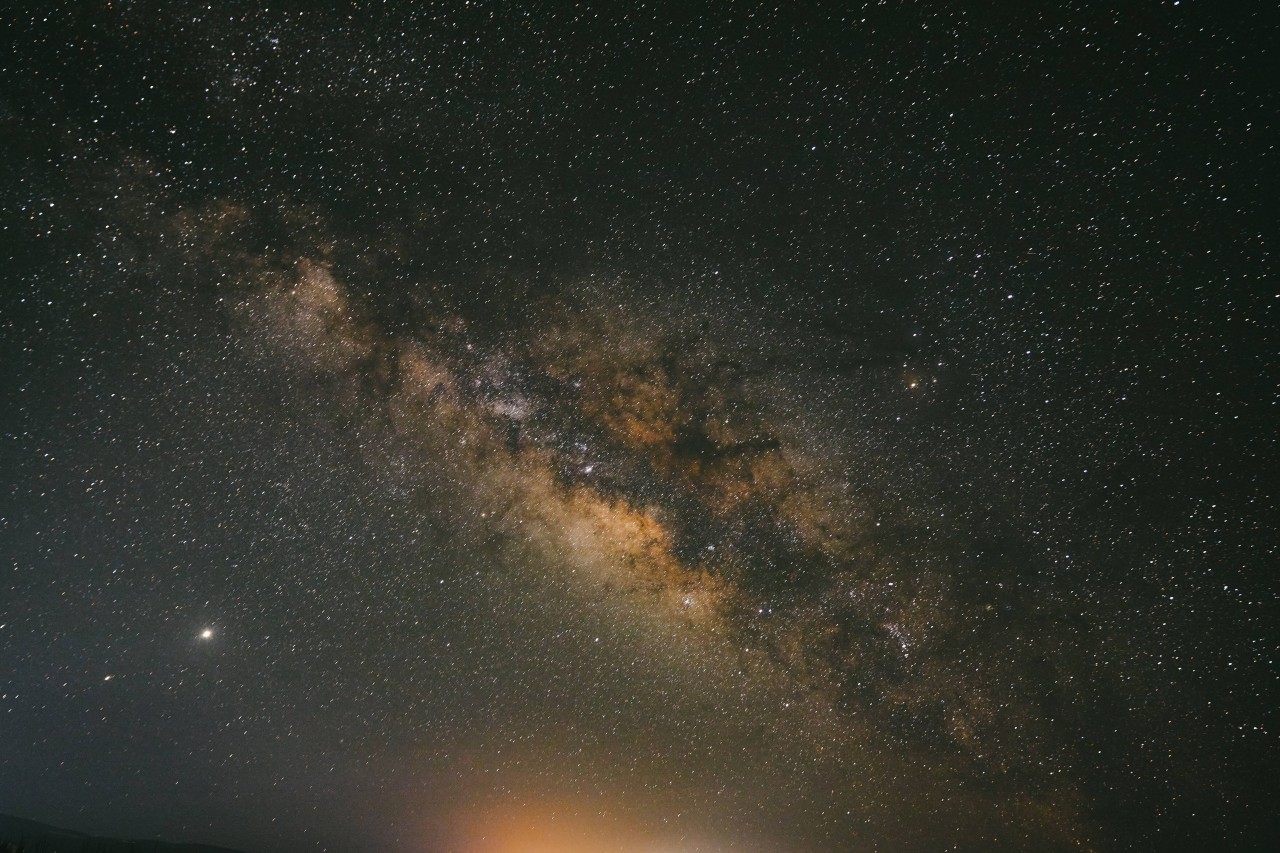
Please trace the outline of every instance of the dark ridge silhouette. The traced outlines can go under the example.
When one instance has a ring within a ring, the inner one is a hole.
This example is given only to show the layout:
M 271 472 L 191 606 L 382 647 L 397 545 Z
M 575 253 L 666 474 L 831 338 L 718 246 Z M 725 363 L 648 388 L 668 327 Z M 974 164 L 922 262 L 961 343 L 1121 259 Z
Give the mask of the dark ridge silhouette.
M 227 848 L 198 844 L 174 843 L 157 840 L 116 839 L 93 836 L 9 815 L 0 814 L 0 853 L 243 853 Z

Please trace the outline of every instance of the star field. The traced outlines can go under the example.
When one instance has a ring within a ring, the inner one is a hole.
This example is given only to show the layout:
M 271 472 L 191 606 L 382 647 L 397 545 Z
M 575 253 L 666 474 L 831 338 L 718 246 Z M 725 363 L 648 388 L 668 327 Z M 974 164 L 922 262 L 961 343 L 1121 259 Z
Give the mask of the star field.
M 471 2 L 439 5 L 51 4 L 12 10 L 0 65 L 3 413 L 0 423 L 0 812 L 103 835 L 195 841 L 250 851 L 433 853 L 1025 850 L 1266 850 L 1277 829 L 1277 648 L 1273 228 L 1275 94 L 1266 73 L 1274 39 L 1261 14 L 1185 0 L 1135 8 L 829 4 L 798 8 Z

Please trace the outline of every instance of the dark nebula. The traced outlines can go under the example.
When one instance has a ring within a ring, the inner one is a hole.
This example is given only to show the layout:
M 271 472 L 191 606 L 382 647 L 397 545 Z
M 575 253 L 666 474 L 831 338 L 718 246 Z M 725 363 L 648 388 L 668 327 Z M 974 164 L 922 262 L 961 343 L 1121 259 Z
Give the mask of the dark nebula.
M 11 9 L 0 67 L 3 413 L 0 555 L 0 812 L 103 836 L 199 841 L 257 852 L 606 853 L 1270 849 L 1279 833 L 1275 481 L 1274 88 L 1266 73 L 1275 41 L 1261 14 L 1188 0 L 1127 9 L 923 4 L 671 7 L 480 2 L 451 4 L 54 3 Z

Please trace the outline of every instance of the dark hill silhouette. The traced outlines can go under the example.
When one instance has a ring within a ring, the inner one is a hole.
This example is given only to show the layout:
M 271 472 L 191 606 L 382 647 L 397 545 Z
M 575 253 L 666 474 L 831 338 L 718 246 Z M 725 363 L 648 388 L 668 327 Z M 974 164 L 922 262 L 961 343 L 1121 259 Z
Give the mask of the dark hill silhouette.
M 242 853 L 231 849 L 198 844 L 173 843 L 157 840 L 134 840 L 97 837 L 9 815 L 0 814 L 0 853 L 16 852 L 27 853 Z

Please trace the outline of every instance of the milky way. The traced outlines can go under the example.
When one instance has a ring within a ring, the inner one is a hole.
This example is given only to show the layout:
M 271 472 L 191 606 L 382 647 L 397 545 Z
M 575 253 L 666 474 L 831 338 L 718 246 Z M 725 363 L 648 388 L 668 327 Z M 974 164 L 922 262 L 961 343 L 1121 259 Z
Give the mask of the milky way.
M 190 839 L 253 851 L 845 853 L 849 851 L 1267 849 L 1276 803 L 1275 605 L 1270 363 L 1260 126 L 1275 97 L 1250 88 L 1255 31 L 1194 10 L 981 21 L 926 6 L 784 15 L 725 11 L 691 20 L 477 4 L 428 12 L 97 8 L 22 17 L 3 95 L 5 394 L 0 615 L 0 811 L 104 835 Z

